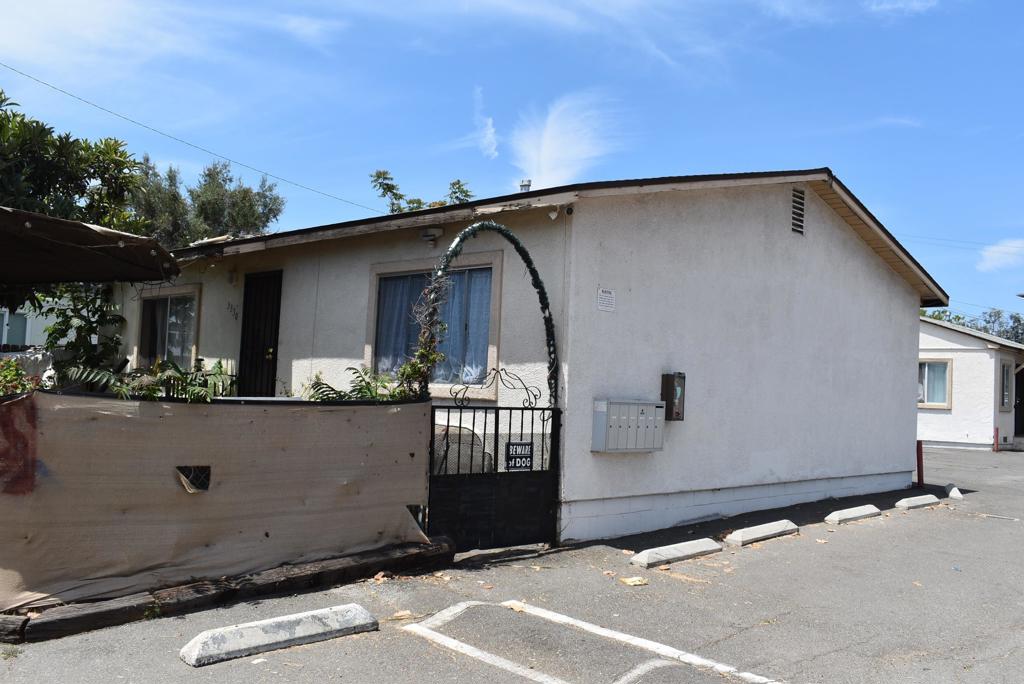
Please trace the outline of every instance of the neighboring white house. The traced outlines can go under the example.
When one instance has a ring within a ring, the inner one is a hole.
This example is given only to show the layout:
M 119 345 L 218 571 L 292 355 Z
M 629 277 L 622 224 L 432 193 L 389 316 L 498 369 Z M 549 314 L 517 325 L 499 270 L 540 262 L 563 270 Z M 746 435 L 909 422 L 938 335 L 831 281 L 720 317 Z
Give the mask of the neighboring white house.
M 915 465 L 915 373 L 919 307 L 946 305 L 944 291 L 829 169 L 674 177 L 578 184 L 473 201 L 465 204 L 176 249 L 183 273 L 172 285 L 121 289 L 120 304 L 126 317 L 125 352 L 136 366 L 158 358 L 221 360 L 238 376 L 245 395 L 297 393 L 316 372 L 337 385 L 345 385 L 349 365 L 392 369 L 416 337 L 409 313 L 429 271 L 461 228 L 487 217 L 508 226 L 530 251 L 548 291 L 557 333 L 563 415 L 558 506 L 560 539 L 591 539 L 663 528 L 692 520 L 825 498 L 909 487 Z M 499 384 L 480 386 L 489 368 L 508 368 L 545 392 L 546 346 L 536 295 L 516 253 L 498 234 L 483 234 L 467 242 L 452 287 L 460 314 L 448 324 L 449 358 L 437 374 L 434 396 L 449 401 L 452 383 L 467 382 L 475 403 L 516 406 L 522 397 Z M 595 408 L 617 399 L 656 401 L 662 397 L 661 375 L 686 373 L 685 420 L 663 424 L 663 449 L 636 453 L 591 451 Z
M 45 328 L 48 322 L 45 318 L 36 315 L 29 311 L 18 310 L 12 313 L 0 306 L 0 347 L 9 347 L 38 346 L 44 344 L 46 337 Z
M 965 327 L 921 316 L 920 332 L 918 382 L 918 438 L 932 445 L 957 446 L 980 448 L 1011 448 L 1018 434 L 1024 436 L 1022 409 L 1017 400 L 1016 386 L 1024 359 L 1024 345 Z

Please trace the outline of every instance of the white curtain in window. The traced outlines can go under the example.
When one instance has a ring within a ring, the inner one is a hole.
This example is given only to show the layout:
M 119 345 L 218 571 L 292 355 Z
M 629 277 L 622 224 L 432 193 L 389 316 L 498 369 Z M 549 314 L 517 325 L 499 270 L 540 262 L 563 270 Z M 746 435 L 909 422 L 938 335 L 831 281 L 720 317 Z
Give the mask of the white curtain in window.
M 943 404 L 947 402 L 947 365 L 944 363 L 927 363 L 927 382 L 926 393 L 927 403 L 932 403 Z

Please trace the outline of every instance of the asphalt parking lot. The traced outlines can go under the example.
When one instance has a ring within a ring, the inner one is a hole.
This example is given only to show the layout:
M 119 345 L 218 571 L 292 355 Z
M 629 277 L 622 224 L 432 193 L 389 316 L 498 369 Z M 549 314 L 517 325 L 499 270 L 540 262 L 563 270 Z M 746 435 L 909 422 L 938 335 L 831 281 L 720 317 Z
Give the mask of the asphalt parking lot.
M 1024 559 L 1024 454 L 931 449 L 926 455 L 926 478 L 933 486 L 953 482 L 964 488 L 966 499 L 908 512 L 892 510 L 892 503 L 906 492 L 802 506 L 583 547 L 550 550 L 524 549 L 462 557 L 451 569 L 419 576 L 382 578 L 308 594 L 247 603 L 176 618 L 163 618 L 0 651 L 0 679 L 6 682 L 214 682 L 334 681 L 409 682 L 437 681 L 638 683 L 752 681 L 821 682 L 1021 682 L 1024 665 L 1024 598 L 1021 591 Z M 350 602 L 362 604 L 381 620 L 381 630 L 194 669 L 178 660 L 178 650 L 201 630 Z M 628 565 L 631 550 L 685 540 L 785 516 L 802 526 L 799 534 L 647 571 Z M 836 527 L 820 522 L 828 511 L 873 502 L 885 513 L 880 517 Z M 628 587 L 621 578 L 642 577 L 647 584 Z

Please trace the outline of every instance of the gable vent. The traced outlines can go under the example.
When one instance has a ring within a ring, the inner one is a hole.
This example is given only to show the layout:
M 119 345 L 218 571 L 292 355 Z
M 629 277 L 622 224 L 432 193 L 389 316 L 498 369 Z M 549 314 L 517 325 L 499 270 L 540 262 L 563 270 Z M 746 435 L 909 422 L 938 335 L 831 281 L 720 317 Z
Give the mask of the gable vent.
M 805 203 L 805 190 L 798 188 L 793 188 L 792 193 L 791 223 L 792 231 L 804 234 Z

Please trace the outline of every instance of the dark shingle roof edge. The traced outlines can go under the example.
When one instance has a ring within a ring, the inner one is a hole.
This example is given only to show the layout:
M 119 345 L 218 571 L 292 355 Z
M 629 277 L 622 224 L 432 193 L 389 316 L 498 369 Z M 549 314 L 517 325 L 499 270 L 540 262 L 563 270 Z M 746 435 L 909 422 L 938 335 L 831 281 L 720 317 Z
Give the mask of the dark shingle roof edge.
M 894 247 L 901 258 L 919 273 L 934 297 L 922 299 L 921 306 L 943 306 L 948 304 L 948 295 L 909 252 L 827 166 L 805 169 L 670 176 L 577 183 L 473 200 L 469 202 L 397 214 L 390 214 L 223 241 L 218 241 L 175 249 L 171 252 L 180 261 L 208 255 L 225 254 L 225 247 L 230 251 L 242 246 L 260 242 L 267 247 L 273 247 L 275 242 L 287 244 L 299 241 L 316 241 L 318 233 L 323 233 L 322 239 L 335 239 L 348 234 L 364 234 L 373 231 L 378 224 L 380 231 L 397 222 L 408 222 L 410 227 L 444 222 L 447 216 L 452 221 L 463 220 L 477 208 L 541 199 L 565 194 L 650 188 L 669 185 L 702 184 L 721 182 L 742 185 L 746 182 L 755 183 L 775 180 L 779 182 L 823 180 L 838 186 Z

